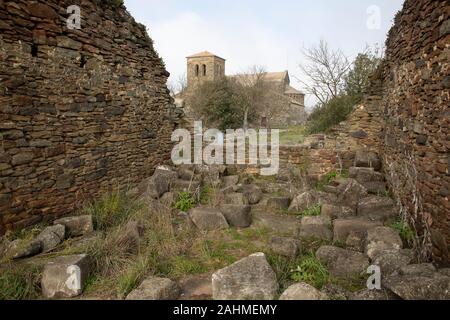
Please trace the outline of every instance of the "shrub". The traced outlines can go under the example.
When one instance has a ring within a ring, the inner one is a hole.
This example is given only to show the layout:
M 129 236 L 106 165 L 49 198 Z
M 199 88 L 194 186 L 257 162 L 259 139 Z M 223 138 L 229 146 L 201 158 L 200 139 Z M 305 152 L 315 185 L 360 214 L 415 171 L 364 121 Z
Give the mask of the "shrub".
M 195 197 L 194 197 L 192 193 L 187 191 L 183 191 L 178 194 L 178 201 L 174 204 L 174 208 L 184 212 L 186 212 L 195 207 L 196 203 Z
M 312 134 L 316 133 L 327 132 L 334 126 L 347 119 L 348 115 L 352 112 L 354 107 L 357 103 L 359 98 L 354 96 L 346 95 L 341 95 L 334 98 L 324 105 L 319 107 L 316 107 L 310 116 L 309 121 L 307 125 L 307 131 Z

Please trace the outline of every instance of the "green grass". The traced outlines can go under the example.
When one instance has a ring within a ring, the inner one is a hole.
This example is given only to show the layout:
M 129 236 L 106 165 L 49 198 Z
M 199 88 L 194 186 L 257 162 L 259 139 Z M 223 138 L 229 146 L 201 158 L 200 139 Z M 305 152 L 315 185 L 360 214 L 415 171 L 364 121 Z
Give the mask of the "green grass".
M 329 282 L 330 278 L 329 273 L 327 269 L 313 254 L 309 254 L 300 258 L 299 262 L 296 268 L 291 271 L 291 278 L 296 282 L 304 282 L 309 284 L 313 286 L 318 289 L 321 289 L 325 284 Z
M 325 186 L 331 185 L 330 184 L 330 183 L 337 179 L 342 178 L 349 178 L 348 173 L 345 169 L 340 172 L 334 170 L 332 171 L 325 175 L 326 176 L 316 183 L 316 190 L 321 191 L 323 191 Z
M 399 232 L 401 238 L 402 238 L 403 242 L 409 246 L 411 246 L 414 244 L 415 234 L 414 230 L 406 223 L 400 220 L 392 223 L 388 226 L 395 230 Z
M 104 231 L 122 224 L 127 220 L 131 213 L 137 211 L 142 207 L 142 203 L 132 199 L 123 192 L 121 192 L 118 187 L 115 191 L 105 194 L 100 200 L 86 204 L 82 211 L 83 214 L 92 215 L 96 229 Z
M 0 300 L 28 300 L 37 299 L 40 294 L 40 276 L 41 272 L 40 268 L 24 266 L 13 268 L 9 266 L 0 270 Z
M 288 127 L 286 131 L 284 131 L 280 132 L 280 144 L 283 145 L 294 145 L 301 144 L 304 142 L 306 133 L 306 128 L 303 126 L 290 126 L 292 127 Z
M 199 202 L 200 204 L 205 205 L 209 204 L 209 202 L 214 191 L 212 187 L 208 186 L 203 186 L 200 191 Z
M 184 212 L 186 212 L 195 207 L 196 203 L 196 199 L 192 193 L 187 191 L 183 191 L 178 194 L 178 199 L 176 203 L 174 204 L 174 208 Z
M 117 289 L 119 298 L 124 298 L 133 290 L 139 286 L 144 279 L 149 269 L 149 264 L 150 260 L 146 259 L 139 259 L 134 265 L 129 268 L 122 274 L 118 277 L 117 282 Z
M 301 213 L 301 216 L 320 216 L 321 214 L 321 204 L 315 204 L 307 209 Z

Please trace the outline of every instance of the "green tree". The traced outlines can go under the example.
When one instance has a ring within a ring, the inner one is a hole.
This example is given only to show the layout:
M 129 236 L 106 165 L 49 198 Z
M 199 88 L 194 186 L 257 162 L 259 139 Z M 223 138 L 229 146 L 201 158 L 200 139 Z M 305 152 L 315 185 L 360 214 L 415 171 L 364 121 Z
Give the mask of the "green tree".
M 221 130 L 240 128 L 244 117 L 244 110 L 242 101 L 236 93 L 235 85 L 234 81 L 227 78 L 223 78 L 219 80 L 204 82 L 197 87 L 189 96 L 187 100 L 187 104 L 194 114 L 206 122 L 208 126 L 213 126 Z
M 358 54 L 358 55 L 353 63 L 352 68 L 347 75 L 345 79 L 345 91 L 348 95 L 356 97 L 360 101 L 363 97 L 364 93 L 366 89 L 370 84 L 370 75 L 374 73 L 382 60 L 374 53 L 368 50 L 366 52 Z

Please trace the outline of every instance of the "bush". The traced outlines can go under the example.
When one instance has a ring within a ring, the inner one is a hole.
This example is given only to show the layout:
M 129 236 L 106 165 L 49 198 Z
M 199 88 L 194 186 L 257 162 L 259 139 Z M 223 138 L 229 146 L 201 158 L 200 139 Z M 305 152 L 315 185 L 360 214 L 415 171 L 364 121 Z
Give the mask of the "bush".
M 191 192 L 183 191 L 185 192 L 180 192 L 178 196 L 178 201 L 174 204 L 174 208 L 184 212 L 186 212 L 195 207 L 196 203 L 195 197 L 193 196 Z
M 358 102 L 358 97 L 347 95 L 342 95 L 332 99 L 326 104 L 320 107 L 316 107 L 310 116 L 309 121 L 307 125 L 307 131 L 312 134 L 318 133 L 327 132 L 334 126 L 347 119 L 348 115 L 353 111 L 354 107 Z

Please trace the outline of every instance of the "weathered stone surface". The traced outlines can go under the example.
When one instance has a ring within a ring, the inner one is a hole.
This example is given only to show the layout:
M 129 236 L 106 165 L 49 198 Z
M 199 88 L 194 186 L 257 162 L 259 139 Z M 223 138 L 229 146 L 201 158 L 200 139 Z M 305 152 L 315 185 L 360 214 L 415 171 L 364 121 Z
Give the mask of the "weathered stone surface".
M 214 273 L 212 277 L 213 297 L 216 300 L 273 300 L 275 297 L 279 288 L 275 272 L 272 269 L 263 253 L 256 253 Z
M 261 200 L 263 196 L 262 190 L 257 186 L 252 184 L 250 185 L 245 185 L 242 187 L 244 196 L 246 197 L 249 204 L 252 205 L 258 204 Z
M 366 235 L 364 234 L 365 233 L 352 231 L 353 232 L 350 232 L 345 243 L 347 248 L 356 251 L 360 252 L 364 252 Z
M 43 296 L 48 299 L 59 298 L 72 298 L 78 296 L 82 293 L 85 282 L 89 273 L 89 259 L 87 255 L 76 255 L 72 256 L 64 256 L 56 258 L 45 266 L 42 277 L 41 284 Z
M 387 275 L 393 274 L 393 273 L 398 271 L 402 268 L 410 264 L 413 260 L 413 254 L 411 250 L 390 250 L 384 251 L 379 253 L 373 261 L 373 265 L 378 265 L 381 269 L 382 274 Z
M 5 250 L 4 256 L 8 259 L 19 259 L 29 257 L 38 254 L 42 251 L 42 245 L 40 241 L 30 241 L 17 239 L 8 244 Z
M 403 248 L 403 243 L 398 232 L 397 231 L 387 227 L 377 227 L 367 231 L 367 236 L 366 241 L 365 252 L 368 257 L 373 260 L 381 253 L 384 251 L 399 250 Z
M 272 197 L 268 199 L 267 200 L 266 208 L 270 210 L 285 210 L 289 208 L 291 201 L 291 199 L 287 197 Z
M 77 216 L 67 217 L 55 220 L 54 223 L 56 225 L 64 225 L 66 229 L 66 236 L 71 237 L 83 236 L 90 233 L 94 231 L 93 220 L 91 215 L 84 215 L 82 216 Z
M 390 291 L 385 289 L 377 290 L 373 290 L 366 289 L 359 291 L 351 295 L 351 300 L 364 301 L 384 301 L 395 300 L 399 300 L 399 298 L 394 294 Z
M 145 180 L 140 184 L 139 188 L 141 193 L 147 197 L 155 199 L 159 199 L 163 194 L 169 191 L 170 184 L 170 180 L 163 174 L 156 173 L 150 178 Z
M 230 194 L 226 194 L 224 198 L 225 202 L 225 204 L 238 205 L 247 205 L 248 203 L 247 198 L 241 193 L 228 193 Z
M 172 182 L 171 188 L 170 188 L 172 192 L 177 192 L 188 191 L 192 193 L 194 193 L 201 189 L 200 188 L 201 183 L 199 181 L 193 180 L 183 180 L 179 179 Z
M 224 205 L 221 207 L 221 211 L 230 226 L 235 227 L 242 228 L 246 228 L 250 226 L 252 222 L 251 210 L 251 206 L 235 205 Z
M 331 275 L 338 277 L 348 277 L 357 276 L 366 273 L 367 269 L 369 266 L 369 260 L 362 254 L 358 252 L 353 251 L 331 246 L 321 246 L 316 253 L 317 258 L 328 267 Z
M 144 234 L 144 227 L 142 223 L 137 221 L 131 220 L 126 224 L 121 233 L 119 240 L 120 247 L 125 251 L 129 253 L 137 254 L 139 252 L 140 242 L 141 239 Z
M 53 250 L 60 244 L 65 240 L 66 233 L 66 229 L 64 225 L 60 224 L 56 224 L 56 225 L 45 228 L 34 240 L 41 242 L 42 253 L 47 253 Z
M 364 150 L 360 150 L 356 152 L 355 159 L 355 167 L 366 167 L 373 168 L 377 171 L 379 171 L 380 170 L 382 165 L 381 160 L 377 154 L 373 152 L 363 151 Z
M 142 283 L 139 287 L 131 292 L 126 298 L 126 300 L 176 300 L 180 295 L 180 289 L 178 285 L 173 281 L 169 279 L 155 277 L 151 277 L 142 282 Z
M 323 204 L 321 207 L 321 215 L 326 216 L 334 220 L 334 219 L 351 217 L 356 215 L 356 210 L 349 207 L 340 206 L 336 206 L 328 204 Z
M 334 284 L 329 283 L 327 284 L 326 284 L 322 287 L 321 292 L 326 295 L 329 299 L 330 300 L 347 300 L 351 297 L 351 293 L 345 289 L 339 286 Z
M 0 234 L 70 214 L 85 199 L 96 199 L 107 190 L 140 182 L 151 176 L 157 164 L 168 163 L 173 146 L 171 135 L 182 114 L 178 114 L 166 85 L 168 74 L 144 27 L 133 19 L 123 6 L 114 6 L 90 0 L 78 3 L 82 8 L 82 30 L 68 30 L 66 25 L 68 4 L 61 1 L 41 1 L 7 2 L 0 0 L 0 67 L 2 78 L 0 89 L 0 125 L 2 145 L 0 153 L 0 169 L 2 176 L 0 183 L 0 195 L 12 194 L 5 206 L 1 205 Z M 13 63 L 8 57 L 14 57 Z
M 360 200 L 358 204 L 358 216 L 365 217 L 371 219 L 371 220 L 384 221 L 395 218 L 397 214 L 394 201 L 390 198 L 387 197 L 371 196 Z
M 253 222 L 252 227 L 258 228 L 262 228 L 272 230 L 278 234 L 287 236 L 292 237 L 298 237 L 300 225 L 300 221 L 297 217 L 285 215 L 275 214 L 270 213 L 265 210 L 259 211 L 253 210 Z
M 198 229 L 207 231 L 223 229 L 229 228 L 229 224 L 221 212 L 218 210 L 210 208 L 196 208 L 191 210 L 190 217 L 193 222 Z
M 331 241 L 333 238 L 333 233 L 331 229 L 331 219 L 327 217 L 323 216 L 304 216 L 301 221 L 300 234 L 300 238 L 305 239 L 318 239 L 326 241 Z
M 310 285 L 305 283 L 299 283 L 291 286 L 281 295 L 280 300 L 292 300 L 296 301 L 309 300 L 328 300 L 328 297 L 326 295 Z
M 289 207 L 289 212 L 303 212 L 318 203 L 318 199 L 317 194 L 313 191 L 309 191 L 302 193 L 295 197 Z
M 346 219 L 338 219 L 334 221 L 334 241 L 345 242 L 347 238 L 352 232 L 359 233 L 366 235 L 368 230 L 375 228 L 379 226 L 383 226 L 381 222 L 370 221 L 366 219 L 358 218 L 348 218 Z
M 298 243 L 295 239 L 282 237 L 272 237 L 271 241 L 270 242 L 270 246 L 271 250 L 277 254 L 290 258 L 295 258 L 299 252 L 299 248 Z
M 413 276 L 417 275 L 428 276 L 432 276 L 435 274 L 436 270 L 435 266 L 433 264 L 429 263 L 423 263 L 421 264 L 417 264 L 409 265 L 405 266 L 400 269 L 400 274 L 405 275 L 413 275 Z
M 179 285 L 181 289 L 181 295 L 179 300 L 212 300 L 212 283 L 211 278 L 212 274 L 208 273 L 209 274 L 194 275 L 185 277 L 179 281 Z
M 239 176 L 235 175 L 236 176 L 226 176 L 222 177 L 222 184 L 224 188 L 235 186 L 239 183 Z
M 339 195 L 338 198 L 338 203 L 343 206 L 353 208 L 357 208 L 358 202 L 368 194 L 367 189 L 355 180 L 353 179 L 348 179 L 345 183 L 341 184 L 338 188 Z
M 389 277 L 383 281 L 383 285 L 404 300 L 450 300 L 450 278 L 437 273 L 432 276 L 422 275 L 394 275 Z

